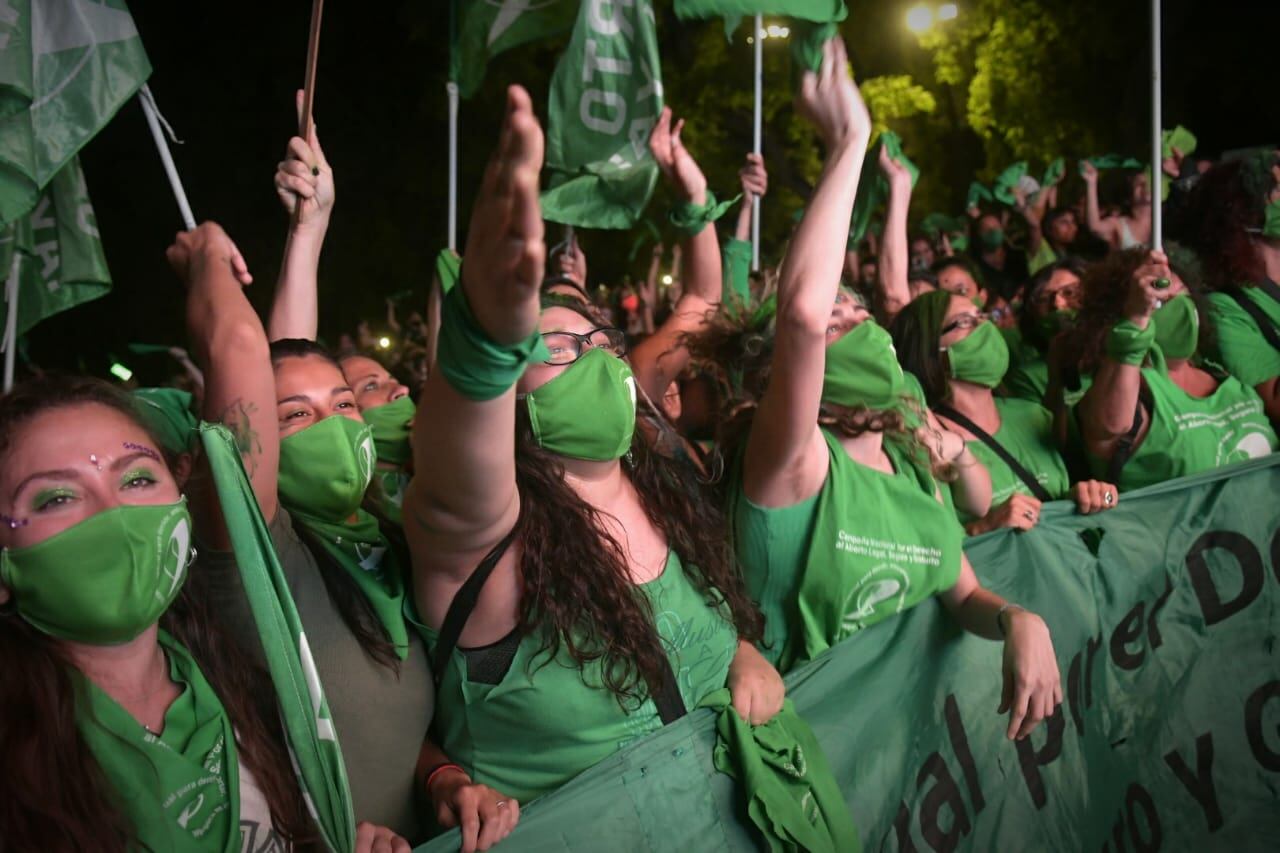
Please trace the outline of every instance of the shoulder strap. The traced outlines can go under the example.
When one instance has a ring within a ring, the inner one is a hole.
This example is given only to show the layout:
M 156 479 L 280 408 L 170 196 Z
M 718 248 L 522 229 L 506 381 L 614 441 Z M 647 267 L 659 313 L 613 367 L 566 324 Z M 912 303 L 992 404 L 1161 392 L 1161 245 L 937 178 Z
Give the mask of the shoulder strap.
M 1034 476 L 993 437 L 969 418 L 944 402 L 934 406 L 934 412 L 960 425 L 976 436 L 998 456 L 1028 488 L 1036 499 L 1042 502 L 1050 502 L 1053 498 Z
M 668 657 L 664 654 L 662 658 L 663 671 L 661 681 L 656 690 L 655 685 L 647 680 L 647 686 L 654 702 L 660 718 L 664 725 L 679 719 L 687 714 L 687 710 L 679 690 L 676 677 Z
M 498 543 L 487 554 L 455 594 L 439 633 L 433 665 L 433 677 L 438 687 L 460 635 L 476 605 L 480 593 L 497 563 L 506 552 L 515 538 L 517 525 Z
M 1280 330 L 1262 308 L 1245 294 L 1241 287 L 1229 287 L 1221 289 L 1224 293 L 1234 300 L 1253 320 L 1268 343 L 1275 349 L 1280 351 Z M 1263 287 L 1264 291 L 1280 303 L 1280 288 L 1275 283 L 1268 280 Z
M 1108 469 L 1108 482 L 1115 484 L 1120 483 L 1120 475 L 1124 466 L 1132 455 L 1137 438 L 1144 421 L 1144 406 L 1150 411 L 1154 412 L 1154 401 L 1149 388 L 1144 380 L 1142 380 L 1136 405 L 1133 422 L 1128 432 L 1120 438 L 1113 453 Z

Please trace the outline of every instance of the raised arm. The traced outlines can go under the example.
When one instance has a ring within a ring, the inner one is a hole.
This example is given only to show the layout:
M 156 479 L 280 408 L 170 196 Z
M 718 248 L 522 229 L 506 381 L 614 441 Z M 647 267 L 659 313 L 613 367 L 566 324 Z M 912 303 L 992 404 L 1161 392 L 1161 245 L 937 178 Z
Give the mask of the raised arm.
M 753 250 L 750 237 L 753 207 L 752 202 L 754 198 L 763 198 L 767 191 L 768 177 L 761 154 L 747 153 L 745 166 L 739 173 L 743 193 L 735 233 L 722 247 L 722 258 L 724 281 L 722 300 L 736 299 L 743 306 L 751 302 L 750 283 L 750 272 Z
M 539 288 L 544 274 L 545 246 L 537 196 L 544 141 L 527 92 L 515 85 L 508 90 L 507 112 L 498 148 L 489 163 L 473 210 L 460 282 L 446 298 L 437 360 L 423 390 L 412 436 L 415 470 L 432 472 L 432 476 L 412 479 L 404 503 L 405 531 L 412 551 L 420 611 L 426 616 L 433 593 L 441 593 L 440 580 L 453 587 L 474 568 L 480 557 L 514 527 L 520 510 L 515 474 L 515 384 L 537 330 L 539 315 Z
M 270 522 L 276 514 L 279 432 L 276 411 L 275 385 L 266 335 L 258 316 L 242 290 L 252 280 L 240 252 L 217 223 L 204 223 L 193 231 L 180 233 L 166 253 L 171 266 L 188 287 L 186 322 L 193 353 L 205 377 L 203 416 L 206 421 L 225 424 L 234 436 L 264 517 Z
M 278 164 L 275 180 L 276 193 L 290 218 L 290 228 L 268 323 L 269 340 L 292 338 L 315 340 L 318 332 L 318 264 L 335 197 L 333 173 L 321 149 L 314 127 L 309 141 L 295 135 L 288 143 L 285 160 Z M 300 90 L 297 94 L 300 111 L 302 94 Z
M 722 286 L 720 251 L 713 222 L 707 222 L 698 232 L 684 241 L 683 262 L 685 267 L 681 295 L 669 317 L 656 332 L 632 349 L 630 361 L 637 382 L 652 399 L 660 399 L 669 385 L 688 366 L 690 355 L 684 339 L 703 330 L 719 302 Z M 665 107 L 651 134 L 650 147 L 663 175 L 683 202 L 699 207 L 708 202 L 707 181 L 698 165 L 682 144 L 680 137 L 683 119 L 672 125 L 670 109 Z
M 1087 161 L 1081 161 L 1080 170 L 1086 186 L 1086 223 L 1088 227 L 1095 235 L 1106 240 L 1112 245 L 1116 243 L 1118 225 L 1113 221 L 1104 221 L 1101 216 L 1098 194 L 1098 172 L 1095 166 Z
M 875 295 L 877 315 L 885 325 L 911 301 L 908 283 L 909 256 L 907 226 L 909 205 L 912 188 L 910 174 L 906 168 L 891 157 L 884 146 L 880 146 L 879 165 L 889 184 L 890 190 L 881 249 L 878 261 L 878 287 Z
M 1056 197 L 1056 184 L 1042 188 L 1028 203 L 1022 190 L 1015 188 L 1014 193 L 1017 200 L 1016 208 L 1028 224 L 1028 240 L 1026 250 L 1028 257 L 1038 251 L 1043 239 L 1041 225 L 1046 210 L 1051 200 Z
M 805 213 L 794 234 L 780 273 L 772 375 L 754 421 L 744 459 L 743 486 L 747 497 L 760 506 L 789 506 L 817 492 L 826 476 L 828 461 L 825 444 L 817 424 L 824 370 L 828 328 L 838 289 L 851 214 L 870 131 L 870 117 L 849 74 L 844 43 L 838 37 L 826 43 L 819 73 L 805 72 L 797 99 L 797 109 L 814 124 L 826 147 L 826 163 Z
M 1111 457 L 1120 438 L 1131 430 L 1141 385 L 1141 364 L 1154 338 L 1154 332 L 1150 327 L 1151 317 L 1159 300 L 1167 294 L 1155 286 L 1158 279 L 1170 280 L 1171 276 L 1165 254 L 1151 251 L 1147 263 L 1137 269 L 1131 277 L 1123 318 L 1109 333 L 1106 356 L 1095 374 L 1093 384 L 1079 404 L 1084 442 L 1094 455 L 1106 459 Z M 1143 439 L 1149 427 L 1151 413 L 1144 408 L 1144 422 L 1135 442 L 1135 448 Z

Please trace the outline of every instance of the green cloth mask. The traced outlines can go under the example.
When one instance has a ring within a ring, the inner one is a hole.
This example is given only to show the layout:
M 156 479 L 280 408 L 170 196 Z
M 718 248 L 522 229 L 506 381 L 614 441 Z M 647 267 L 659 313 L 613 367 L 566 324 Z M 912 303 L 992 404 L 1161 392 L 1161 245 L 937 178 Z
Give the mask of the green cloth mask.
M 943 350 L 948 356 L 951 376 L 956 379 L 994 388 L 1000 383 L 1008 368 L 1009 360 L 1008 346 L 994 323 L 982 322 L 968 335 Z
M 1264 209 L 1264 224 L 1261 233 L 1263 237 L 1275 239 L 1280 239 L 1280 198 L 1267 203 Z
M 848 407 L 862 406 L 874 410 L 887 410 L 897 406 L 906 389 L 904 375 L 889 332 L 869 318 L 827 347 L 822 394 L 822 402 Z
M 1053 310 L 1038 321 L 1037 325 L 1040 332 L 1047 341 L 1053 338 L 1061 332 L 1071 327 L 1074 323 L 1078 312 L 1074 309 Z
M 94 645 L 117 645 L 133 640 L 161 617 L 181 589 L 191 557 L 192 523 L 184 498 L 173 504 L 120 506 L 100 512 L 32 546 L 0 551 L 0 580 L 12 591 L 17 610 L 27 622 L 45 634 L 68 641 Z
M 359 506 L 372 477 L 375 455 L 371 428 L 367 424 L 335 414 L 281 440 L 278 485 L 280 499 L 289 510 L 329 522 L 340 522 L 350 517 Z
M 988 251 L 993 251 L 1001 247 L 1004 242 L 1004 233 L 1002 228 L 995 228 L 981 233 L 980 238 L 981 243 L 984 249 Z
M 561 456 L 598 461 L 609 461 L 620 458 L 630 447 L 635 425 L 636 401 L 636 384 L 631 369 L 624 361 L 603 349 L 591 349 L 561 374 L 524 397 L 533 433 L 540 446 Z
M 1185 294 L 1180 294 L 1167 302 L 1152 315 L 1152 321 L 1155 327 L 1155 340 L 1164 356 L 1173 359 L 1188 359 L 1195 353 L 1198 344 L 1199 332 L 1199 320 L 1197 308 L 1193 299 Z
M 410 442 L 411 426 L 417 408 L 411 398 L 406 395 L 395 401 L 362 411 L 362 417 L 371 428 L 377 460 L 399 466 L 409 463 L 412 458 L 412 451 Z

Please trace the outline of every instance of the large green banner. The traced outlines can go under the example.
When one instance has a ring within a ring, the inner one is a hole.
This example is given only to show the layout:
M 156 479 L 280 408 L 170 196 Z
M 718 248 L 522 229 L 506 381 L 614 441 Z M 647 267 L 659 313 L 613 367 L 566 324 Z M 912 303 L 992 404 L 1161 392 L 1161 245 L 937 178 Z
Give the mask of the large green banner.
M 1027 533 L 1004 531 L 969 541 L 967 551 L 985 585 L 1043 615 L 1053 634 L 1063 679 L 1064 705 L 1025 741 L 1009 742 L 999 716 L 1001 645 L 962 634 L 937 602 L 929 602 L 845 641 L 788 678 L 789 693 L 823 746 L 868 850 L 911 851 L 990 850 L 1119 851 L 1276 849 L 1280 831 L 1280 459 L 1274 456 L 1132 493 L 1110 512 L 1082 517 L 1065 501 L 1045 505 L 1040 526 Z M 729 779 L 713 770 L 714 720 L 700 711 L 617 754 L 550 795 L 522 809 L 520 826 L 502 845 L 523 851 L 752 850 L 759 847 Z M 457 850 L 457 836 L 451 833 L 420 849 L 428 851 Z

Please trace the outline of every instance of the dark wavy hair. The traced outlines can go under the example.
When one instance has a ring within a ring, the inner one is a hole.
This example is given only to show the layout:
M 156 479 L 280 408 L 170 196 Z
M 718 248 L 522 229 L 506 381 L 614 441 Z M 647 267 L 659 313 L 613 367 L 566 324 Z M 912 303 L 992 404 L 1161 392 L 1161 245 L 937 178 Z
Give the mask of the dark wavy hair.
M 517 525 L 521 547 L 519 566 L 523 584 L 519 630 L 541 639 L 540 651 L 549 653 L 548 662 L 563 649 L 579 667 L 598 660 L 604 687 L 614 693 L 622 706 L 641 703 L 652 686 L 662 685 L 668 664 L 651 605 L 644 592 L 631 582 L 628 559 L 622 546 L 606 529 L 603 513 L 583 500 L 566 481 L 562 460 L 536 443 L 525 406 L 517 403 L 516 458 L 521 510 Z M 734 625 L 740 638 L 754 643 L 762 637 L 763 617 L 748 596 L 725 535 L 727 522 L 690 465 L 658 454 L 637 429 L 623 466 L 650 522 L 665 535 L 670 547 L 681 559 L 686 574 L 705 600 Z
M 938 258 L 929 270 L 939 279 L 945 270 L 955 267 L 963 269 L 970 274 L 979 290 L 991 294 L 983 275 L 975 262 L 963 254 L 957 254 L 953 256 Z M 972 238 L 970 242 L 971 248 L 977 244 L 976 238 Z M 972 251 L 981 251 L 976 248 Z
M 1024 342 L 1028 343 L 1043 353 L 1048 349 L 1049 340 L 1045 338 L 1035 311 L 1034 299 L 1038 291 L 1047 285 L 1055 273 L 1061 270 L 1066 270 L 1076 275 L 1082 282 L 1087 272 L 1087 264 L 1080 258 L 1068 255 L 1038 270 L 1031 279 L 1018 313 L 1018 326 Z
M 136 846 L 135 830 L 75 722 L 81 688 L 72 676 L 74 665 L 60 642 L 27 624 L 11 603 L 0 610 L 0 774 L 8 783 L 0 804 L 0 847 L 6 850 L 77 851 L 124 851 Z M 300 850 L 321 846 L 292 770 L 268 676 L 248 659 L 219 625 L 204 572 L 191 571 L 175 601 L 160 619 L 160 626 L 177 639 L 191 654 L 222 703 L 235 731 L 239 759 L 251 770 L 268 803 L 275 828 Z M 150 436 L 127 395 L 96 379 L 54 375 L 20 384 L 0 400 L 0 465 L 7 457 L 22 426 L 44 412 L 69 406 L 96 404 L 118 411 Z
M 953 294 L 943 289 L 920 295 L 895 316 L 889 330 L 900 362 L 904 368 L 918 379 L 925 394 L 926 402 L 931 406 L 945 399 L 948 394 L 948 379 L 939 348 L 942 327 Z
M 1204 265 L 1206 286 L 1214 290 L 1255 282 L 1265 275 L 1258 247 L 1246 229 L 1259 229 L 1264 223 L 1264 201 L 1276 184 L 1270 168 L 1277 158 L 1274 153 L 1258 152 L 1249 159 L 1223 162 L 1214 166 L 1199 179 L 1189 197 L 1187 221 L 1195 225 L 1187 229 L 1188 243 L 1199 255 Z

